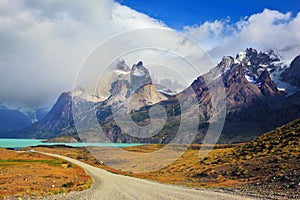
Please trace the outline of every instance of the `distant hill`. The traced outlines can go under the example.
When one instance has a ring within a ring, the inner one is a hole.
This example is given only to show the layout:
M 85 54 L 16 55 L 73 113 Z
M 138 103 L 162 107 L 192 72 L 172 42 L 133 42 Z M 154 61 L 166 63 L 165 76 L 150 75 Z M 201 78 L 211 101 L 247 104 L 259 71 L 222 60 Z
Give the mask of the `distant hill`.
M 9 106 L 3 103 L 0 103 L 0 137 L 7 137 L 8 132 L 14 131 L 25 128 L 42 119 L 47 115 L 48 111 L 46 108 L 32 109 L 30 109 L 22 107 L 17 107 Z
M 66 92 L 61 94 L 57 101 L 50 111 L 44 118 L 28 127 L 24 128 L 21 130 L 15 130 L 8 133 L 4 134 L 4 137 L 13 138 L 32 138 L 43 139 L 52 138 L 55 134 L 55 137 L 60 137 L 61 135 L 65 136 L 69 136 L 71 135 L 75 137 L 77 136 L 75 128 L 73 123 L 72 106 L 72 98 L 70 93 Z
M 12 110 L 4 108 L 0 108 L 0 135 L 10 131 L 23 128 L 28 126 L 32 124 L 31 122 L 26 115 L 21 112 L 17 110 Z

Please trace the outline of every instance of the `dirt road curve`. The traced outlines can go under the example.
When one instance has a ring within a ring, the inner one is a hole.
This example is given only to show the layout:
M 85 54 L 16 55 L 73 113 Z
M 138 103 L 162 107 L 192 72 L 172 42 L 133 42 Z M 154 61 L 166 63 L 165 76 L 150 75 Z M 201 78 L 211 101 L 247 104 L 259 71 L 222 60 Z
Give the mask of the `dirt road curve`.
M 52 200 L 56 199 L 59 200 L 77 200 L 81 199 L 88 200 L 147 200 L 183 200 L 248 200 L 252 199 L 248 197 L 236 196 L 229 194 L 221 193 L 205 190 L 200 190 L 190 189 L 182 187 L 163 184 L 141 179 L 113 174 L 106 171 L 67 157 L 53 154 L 45 154 L 66 160 L 75 164 L 83 168 L 93 178 L 94 182 L 92 188 L 81 192 L 72 192 L 68 194 L 50 196 L 43 199 Z

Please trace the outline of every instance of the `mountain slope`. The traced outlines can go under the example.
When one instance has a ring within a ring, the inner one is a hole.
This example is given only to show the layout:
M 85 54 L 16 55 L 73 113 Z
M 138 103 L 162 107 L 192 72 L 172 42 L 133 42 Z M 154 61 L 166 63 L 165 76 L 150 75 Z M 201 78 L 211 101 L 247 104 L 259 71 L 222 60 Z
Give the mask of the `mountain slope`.
M 215 147 L 207 156 L 200 158 L 200 161 L 192 162 L 192 166 L 187 162 L 185 162 L 176 168 L 174 166 L 168 168 L 175 169 L 179 169 L 186 172 L 196 184 L 210 185 L 216 185 L 225 187 L 231 187 L 234 191 L 238 190 L 252 194 L 262 195 L 266 198 L 271 199 L 299 199 L 300 179 L 300 165 L 299 161 L 300 155 L 300 118 L 262 135 L 252 141 L 242 144 L 236 144 L 228 147 L 220 145 Z M 187 161 L 191 157 L 185 156 Z M 160 173 L 164 174 L 168 172 L 165 171 Z M 197 146 L 193 147 L 199 150 Z M 196 153 L 198 159 L 199 153 Z
M 248 177 L 252 176 L 252 178 L 259 177 L 254 183 L 250 182 L 247 186 L 241 187 L 245 190 L 251 190 L 257 193 L 271 195 L 275 192 L 279 199 L 283 199 L 279 194 L 285 194 L 285 196 L 290 196 L 290 199 L 299 199 L 300 179 L 300 167 L 299 163 L 300 153 L 300 118 L 289 123 L 277 128 L 238 148 L 234 152 L 234 157 L 235 157 L 245 162 L 241 166 L 247 171 Z
M 69 93 L 64 93 L 44 120 L 16 133 L 15 137 L 41 137 L 50 138 L 67 135 L 77 137 L 72 112 L 72 95 L 76 101 L 75 105 L 89 108 L 87 112 L 79 114 L 79 121 L 84 124 L 89 125 L 96 113 L 98 121 L 105 134 L 111 142 L 137 142 L 166 143 L 170 142 L 178 130 L 181 118 L 191 115 L 195 112 L 200 112 L 200 123 L 198 129 L 198 134 L 195 139 L 195 143 L 201 143 L 205 135 L 209 125 L 216 122 L 212 117 L 214 109 L 212 105 L 213 98 L 209 89 L 216 93 L 225 88 L 227 110 L 225 124 L 219 142 L 235 142 L 248 141 L 255 138 L 263 133 L 290 121 L 300 117 L 300 92 L 295 86 L 285 82 L 281 76 L 296 77 L 292 69 L 299 69 L 297 57 L 290 68 L 272 52 L 258 52 L 254 49 L 250 48 L 243 52 L 238 53 L 236 57 L 224 56 L 221 62 L 207 74 L 200 76 L 186 89 L 174 96 L 167 96 L 157 91 L 153 83 L 149 72 L 141 62 L 133 66 L 129 72 L 124 63 L 120 66 L 126 67 L 126 76 L 120 77 L 111 84 L 108 99 L 98 102 L 92 102 L 82 96 Z M 167 112 L 166 124 L 157 134 L 147 138 L 134 137 L 127 134 L 116 122 L 112 113 L 112 109 L 126 111 L 139 126 L 146 126 L 150 124 L 149 114 L 150 108 L 154 105 L 163 106 Z M 182 115 L 179 98 L 188 106 L 194 98 L 198 100 L 199 110 L 193 109 Z M 97 127 L 87 127 L 80 132 L 97 136 Z M 193 129 L 186 128 L 185 132 L 187 138 Z M 224 84 L 215 84 L 219 81 Z
M 300 118 L 293 121 L 277 128 L 271 131 L 260 136 L 254 140 L 247 143 L 239 148 L 235 150 L 235 155 L 241 159 L 248 157 L 261 157 L 275 155 L 282 155 L 283 153 L 296 154 L 300 152 Z
M 57 137 L 62 136 L 60 135 L 67 136 L 73 136 L 78 138 L 74 125 L 72 110 L 72 98 L 71 93 L 66 92 L 62 93 L 50 111 L 46 116 L 46 117 L 30 126 L 21 130 L 13 131 L 6 134 L 6 137 L 11 138 L 38 138 L 43 139 Z
M 284 71 L 281 75 L 282 79 L 285 81 L 298 88 L 300 88 L 300 55 L 299 55 L 292 61 L 290 67 Z
M 239 53 L 235 58 L 228 56 L 223 57 L 222 61 L 214 68 L 209 73 L 199 77 L 192 83 L 191 87 L 195 92 L 196 97 L 199 101 L 200 115 L 209 119 L 212 114 L 212 109 L 211 104 L 212 98 L 210 97 L 209 88 L 216 92 L 222 87 L 221 85 L 213 86 L 217 79 L 221 79 L 224 84 L 227 104 L 227 112 L 224 126 L 221 137 L 219 142 L 238 142 L 250 140 L 265 132 L 269 131 L 278 126 L 300 117 L 298 95 L 298 91 L 288 95 L 285 91 L 279 90 L 276 84 L 272 79 L 271 74 L 278 70 L 279 65 L 274 65 L 274 62 L 279 62 L 277 57 L 274 57 L 273 53 L 270 54 L 262 52 L 258 52 L 250 48 L 243 52 Z M 189 94 L 184 91 L 176 96 L 189 99 Z M 199 130 L 203 135 L 207 130 L 207 126 Z M 203 136 L 199 135 L 196 139 L 197 143 L 201 142 Z M 286 89 L 290 91 L 289 84 Z M 274 80 L 278 81 L 279 77 Z
M 6 133 L 13 130 L 18 129 L 20 129 L 28 126 L 31 125 L 31 122 L 26 115 L 17 110 L 12 110 L 4 108 L 0 108 L 0 136 L 2 136 Z

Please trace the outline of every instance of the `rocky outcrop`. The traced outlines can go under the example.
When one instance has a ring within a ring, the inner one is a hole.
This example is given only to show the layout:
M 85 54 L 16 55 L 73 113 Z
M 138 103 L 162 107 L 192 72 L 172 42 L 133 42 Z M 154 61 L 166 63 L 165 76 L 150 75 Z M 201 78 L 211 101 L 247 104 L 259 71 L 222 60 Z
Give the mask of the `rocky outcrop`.
M 105 102 L 106 105 L 113 105 L 119 107 L 127 107 L 129 111 L 133 110 L 137 110 L 144 106 L 152 105 L 168 98 L 163 94 L 158 91 L 153 83 L 148 69 L 144 67 L 141 61 L 136 64 L 134 64 L 130 72 L 130 81 L 124 80 L 117 80 L 112 83 L 111 90 L 111 94 L 109 98 Z
M 134 64 L 131 70 L 130 74 L 130 78 L 131 88 L 133 91 L 140 88 L 141 87 L 148 84 L 152 84 L 152 80 L 148 69 L 144 67 L 142 62 L 140 61 L 136 64 Z

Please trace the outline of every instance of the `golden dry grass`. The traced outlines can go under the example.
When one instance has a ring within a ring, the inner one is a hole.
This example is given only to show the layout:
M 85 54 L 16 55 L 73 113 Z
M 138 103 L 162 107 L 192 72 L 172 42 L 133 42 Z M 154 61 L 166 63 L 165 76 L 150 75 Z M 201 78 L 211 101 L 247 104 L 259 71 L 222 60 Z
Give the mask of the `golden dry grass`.
M 68 162 L 48 156 L 32 152 L 17 152 L 0 148 L 0 199 L 9 196 L 19 197 L 24 196 L 37 196 L 68 192 L 72 190 L 81 190 L 89 188 L 92 183 L 92 179 L 86 174 L 84 170 Z

